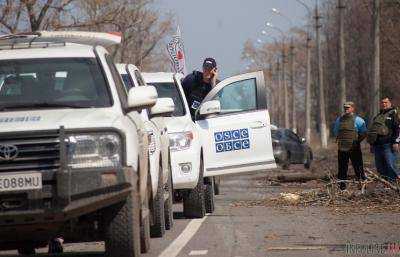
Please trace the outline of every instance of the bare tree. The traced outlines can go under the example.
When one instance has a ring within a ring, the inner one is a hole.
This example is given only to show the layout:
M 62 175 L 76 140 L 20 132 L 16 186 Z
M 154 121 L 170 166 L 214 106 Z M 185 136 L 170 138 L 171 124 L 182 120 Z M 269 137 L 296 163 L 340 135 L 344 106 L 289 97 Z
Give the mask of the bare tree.
M 20 31 L 35 31 L 47 29 L 54 29 L 60 23 L 60 19 L 70 11 L 70 9 L 77 0 L 7 0 L 3 1 L 0 1 L 0 32 L 5 33 L 16 33 Z

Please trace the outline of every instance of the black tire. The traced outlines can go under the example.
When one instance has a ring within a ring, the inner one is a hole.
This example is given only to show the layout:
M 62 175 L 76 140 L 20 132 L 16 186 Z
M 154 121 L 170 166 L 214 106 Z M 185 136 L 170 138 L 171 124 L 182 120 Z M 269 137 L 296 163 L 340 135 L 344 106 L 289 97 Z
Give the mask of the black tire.
M 35 255 L 36 251 L 34 247 L 32 246 L 24 246 L 20 248 L 18 248 L 18 253 L 21 255 Z
M 168 230 L 172 229 L 173 225 L 173 190 L 172 175 L 170 167 L 168 171 L 169 176 L 165 191 L 168 193 L 168 199 L 165 201 L 164 206 L 165 225 L 165 229 Z
M 140 233 L 139 229 L 140 217 L 140 209 L 139 190 L 137 186 L 135 186 L 125 201 L 110 208 L 109 213 L 106 213 L 106 225 L 105 242 L 106 256 L 112 257 L 116 256 L 123 257 L 140 257 Z M 135 180 L 135 185 L 137 185 L 137 180 Z
M 48 253 L 51 254 L 59 254 L 64 252 L 63 245 L 57 238 L 53 238 L 55 239 L 50 240 L 48 246 Z
M 144 197 L 144 204 L 142 211 L 141 209 L 140 222 L 140 247 L 141 253 L 147 253 L 150 249 L 150 219 L 149 198 L 149 194 L 147 189 L 146 191 L 146 195 L 142 197 Z M 147 210 L 143 210 L 143 209 L 145 209 Z
M 311 152 L 308 151 L 306 157 L 304 164 L 305 169 L 310 169 L 311 167 L 312 161 L 312 157 Z
M 220 193 L 220 177 L 215 177 L 213 178 L 214 180 L 214 191 L 215 195 L 219 195 Z
M 214 179 L 212 178 L 207 178 L 207 181 L 205 185 L 205 203 L 206 213 L 213 213 L 215 209 L 214 192 Z
M 164 201 L 164 196 L 163 173 L 162 167 L 160 164 L 159 171 L 159 175 L 157 193 L 155 199 L 153 200 L 153 204 L 152 213 L 153 223 L 151 226 L 150 233 L 151 237 L 159 238 L 164 236 L 165 234 L 165 222 Z
M 288 170 L 290 166 L 290 153 L 288 152 L 284 152 L 284 156 L 283 154 L 281 165 L 284 170 Z
M 190 218 L 202 218 L 204 217 L 206 213 L 205 204 L 205 196 L 204 191 L 205 191 L 203 175 L 203 161 L 201 158 L 200 163 L 200 167 L 198 183 L 194 189 L 186 190 L 183 195 L 183 212 L 185 217 Z

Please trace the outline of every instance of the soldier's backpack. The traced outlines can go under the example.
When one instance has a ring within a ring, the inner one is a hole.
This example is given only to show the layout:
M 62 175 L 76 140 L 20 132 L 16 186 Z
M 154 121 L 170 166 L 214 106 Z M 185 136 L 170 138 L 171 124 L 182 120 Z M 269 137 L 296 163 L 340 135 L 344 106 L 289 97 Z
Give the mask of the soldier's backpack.
M 395 109 L 394 109 L 383 114 L 378 114 L 373 120 L 371 125 L 369 126 L 367 134 L 367 142 L 371 145 L 375 143 L 379 135 L 380 136 L 387 136 L 391 134 L 392 133 L 391 128 L 389 128 L 386 124 L 386 122 L 387 118 L 393 114 L 395 114 L 395 118 L 400 120 L 399 113 L 399 112 L 396 107 Z

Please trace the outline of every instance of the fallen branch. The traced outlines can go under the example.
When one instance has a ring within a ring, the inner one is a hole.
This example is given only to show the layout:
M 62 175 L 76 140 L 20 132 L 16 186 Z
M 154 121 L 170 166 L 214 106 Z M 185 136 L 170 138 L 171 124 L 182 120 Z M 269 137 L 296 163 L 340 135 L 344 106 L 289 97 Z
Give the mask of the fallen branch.
M 398 192 L 400 192 L 400 188 L 398 186 L 394 185 L 388 181 L 379 176 L 369 169 L 367 168 L 365 168 L 365 171 L 370 175 L 377 180 L 381 182 L 390 188 Z

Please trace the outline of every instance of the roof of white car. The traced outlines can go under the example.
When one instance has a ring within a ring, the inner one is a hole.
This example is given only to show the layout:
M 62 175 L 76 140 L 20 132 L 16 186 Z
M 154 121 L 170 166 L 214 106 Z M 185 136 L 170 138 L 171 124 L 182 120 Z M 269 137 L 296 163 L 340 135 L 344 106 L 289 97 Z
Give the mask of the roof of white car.
M 107 47 L 121 43 L 121 35 L 118 33 L 92 32 L 82 31 L 39 31 L 37 32 L 32 32 L 16 34 L 11 34 L 0 36 L 0 45 L 7 45 L 27 43 L 31 44 L 38 42 L 60 42 L 73 43 L 85 45 L 93 45 L 91 46 L 99 45 Z
M 149 73 L 143 72 L 142 75 L 146 83 L 155 83 L 170 82 L 174 82 L 173 75 L 174 77 L 174 73 L 170 72 L 159 72 Z
M 95 57 L 93 46 L 101 46 L 106 47 L 121 43 L 121 36 L 111 33 L 95 32 L 73 31 L 40 31 L 40 32 L 13 34 L 0 36 L 0 59 L 18 59 L 41 58 L 52 58 L 75 57 Z
M 93 49 L 93 46 L 87 45 L 83 45 L 71 43 L 67 43 L 65 44 L 53 45 L 48 47 L 36 48 L 23 48 L 16 50 L 0 50 L 0 60 L 15 59 L 20 59 L 43 58 L 65 58 L 72 57 L 70 58 L 77 57 L 90 57 L 94 58 L 95 56 Z

